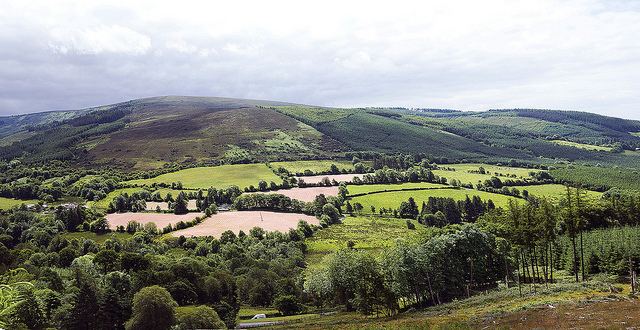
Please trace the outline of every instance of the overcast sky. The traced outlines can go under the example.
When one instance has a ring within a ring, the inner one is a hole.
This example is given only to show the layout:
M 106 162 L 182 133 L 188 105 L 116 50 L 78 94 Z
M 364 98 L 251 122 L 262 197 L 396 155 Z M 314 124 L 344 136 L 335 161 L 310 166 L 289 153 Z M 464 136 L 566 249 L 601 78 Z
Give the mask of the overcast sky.
M 640 119 L 640 1 L 418 1 L 225 1 L 194 2 L 182 0 L 168 6 L 156 1 L 77 1 L 3 1 L 0 7 L 0 115 L 60 109 L 74 109 L 157 95 L 199 95 L 265 99 L 329 106 L 395 106 L 449 108 L 468 110 L 522 107 L 583 110 L 621 117 Z

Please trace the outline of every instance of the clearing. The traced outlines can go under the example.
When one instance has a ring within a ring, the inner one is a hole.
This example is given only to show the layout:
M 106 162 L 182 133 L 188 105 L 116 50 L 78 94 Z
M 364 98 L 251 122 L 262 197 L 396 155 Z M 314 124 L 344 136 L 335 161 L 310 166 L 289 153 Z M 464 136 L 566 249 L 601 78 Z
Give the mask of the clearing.
M 311 237 L 305 240 L 309 250 L 306 256 L 307 262 L 312 265 L 320 263 L 324 256 L 341 248 L 346 248 L 348 240 L 355 243 L 354 249 L 379 250 L 386 247 L 393 246 L 397 240 L 411 240 L 418 239 L 423 234 L 431 230 L 431 229 L 420 224 L 415 220 L 409 220 L 414 224 L 416 229 L 412 230 L 408 229 L 406 219 L 387 218 L 379 217 L 354 217 L 348 216 L 342 220 L 342 224 L 335 224 L 318 231 Z
M 514 175 L 521 178 L 527 178 L 530 176 L 529 173 L 534 172 L 540 172 L 541 170 L 537 169 L 533 169 L 516 167 L 500 166 L 496 165 L 492 165 L 477 163 L 471 163 L 467 164 L 460 164 L 444 165 L 441 167 L 452 168 L 458 171 L 462 171 L 466 172 L 473 171 L 478 171 L 481 166 L 486 170 L 486 174 L 494 176 Z
M 387 184 L 354 185 L 348 185 L 347 188 L 350 196 L 376 192 L 395 191 L 408 190 L 431 189 L 450 189 L 451 186 L 432 183 L 424 182 L 408 182 L 410 183 Z
M 608 152 L 613 150 L 613 148 L 604 146 L 593 145 L 574 142 L 562 140 L 552 140 L 551 142 L 555 143 L 559 145 L 568 146 L 582 149 L 592 151 L 606 151 Z
M 251 185 L 257 186 L 259 181 L 263 180 L 268 183 L 272 181 L 279 183 L 283 180 L 276 175 L 264 164 L 240 164 L 236 165 L 224 165 L 212 167 L 201 167 L 191 168 L 165 174 L 152 178 L 127 181 L 123 184 L 138 185 L 150 185 L 154 183 L 164 183 L 168 184 L 181 182 L 184 188 L 191 189 L 208 189 L 209 187 L 224 188 L 235 185 L 242 189 Z
M 159 206 L 161 211 L 169 210 L 168 203 L 166 202 L 157 202 L 150 201 L 146 202 L 146 210 L 149 211 L 156 211 Z M 188 210 L 193 211 L 197 211 L 198 209 L 197 210 L 196 200 L 189 200 L 187 206 Z
M 465 200 L 467 196 L 472 197 L 477 195 L 484 201 L 492 200 L 496 207 L 507 207 L 509 200 L 524 201 L 514 197 L 498 194 L 475 190 L 455 188 L 448 189 L 435 189 L 407 191 L 399 191 L 385 192 L 354 197 L 349 201 L 352 205 L 356 202 L 361 203 L 364 207 L 364 212 L 370 212 L 370 207 L 374 205 L 377 211 L 382 207 L 389 209 L 398 209 L 402 201 L 407 201 L 409 197 L 413 197 L 419 207 L 422 203 L 427 201 L 429 197 L 441 197 L 452 198 L 455 200 Z
M 517 188 L 521 192 L 526 189 L 529 193 L 531 195 L 539 197 L 544 197 L 548 198 L 552 200 L 560 199 L 566 196 L 566 186 L 559 184 L 546 184 L 542 185 L 516 186 L 509 188 Z M 586 196 L 592 199 L 598 199 L 602 197 L 602 193 L 583 189 L 582 191 L 586 193 Z
M 273 231 L 288 232 L 289 229 L 296 228 L 300 220 L 304 220 L 310 224 L 315 225 L 319 225 L 319 220 L 315 217 L 303 214 L 293 213 L 286 213 L 266 211 L 231 211 L 229 212 L 221 212 L 212 216 L 196 226 L 172 232 L 171 235 L 178 237 L 182 235 L 187 237 L 194 236 L 210 236 L 219 237 L 223 232 L 230 230 L 237 234 L 242 230 L 246 233 L 254 227 L 260 227 L 266 231 Z
M 306 202 L 310 202 L 314 201 L 315 197 L 323 193 L 326 196 L 338 196 L 339 190 L 337 186 L 331 186 L 329 187 L 312 187 L 284 189 L 274 191 L 262 192 L 257 192 L 255 193 L 268 194 L 281 194 L 294 199 Z
M 298 180 L 302 179 L 305 183 L 316 184 L 322 182 L 323 178 L 327 178 L 330 180 L 335 180 L 338 182 L 351 182 L 354 177 L 358 177 L 362 178 L 365 174 L 340 174 L 336 175 L 327 175 L 305 176 L 300 176 L 295 178 Z
M 287 169 L 290 173 L 295 174 L 302 174 L 305 170 L 309 170 L 315 173 L 321 173 L 330 171 L 331 165 L 334 164 L 341 170 L 353 170 L 354 167 L 351 161 L 341 160 L 307 160 L 303 161 L 277 162 L 269 163 L 276 170 L 280 167 Z
M 21 200 L 2 197 L 0 197 L 0 210 L 8 210 L 15 206 L 19 206 L 22 204 L 27 204 L 25 205 L 32 204 L 37 204 L 39 200 Z
M 113 213 L 106 216 L 110 229 L 114 230 L 119 226 L 126 226 L 128 222 L 135 221 L 141 224 L 151 223 L 155 223 L 158 228 L 161 229 L 165 227 L 169 224 L 174 225 L 181 221 L 187 222 L 199 217 L 203 217 L 205 213 L 189 213 L 181 215 L 178 215 L 166 213 L 135 213 L 129 212 L 127 213 Z

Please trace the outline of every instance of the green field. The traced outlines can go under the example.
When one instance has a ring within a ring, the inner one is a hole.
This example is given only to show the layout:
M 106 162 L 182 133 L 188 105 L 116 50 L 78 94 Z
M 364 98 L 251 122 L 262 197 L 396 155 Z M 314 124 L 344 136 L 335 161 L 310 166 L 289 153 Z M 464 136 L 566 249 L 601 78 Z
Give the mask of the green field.
M 411 191 L 402 191 L 379 193 L 355 197 L 350 200 L 351 204 L 358 202 L 364 206 L 364 212 L 369 212 L 372 205 L 378 210 L 382 207 L 386 208 L 397 209 L 403 201 L 407 201 L 409 197 L 413 197 L 419 206 L 430 197 L 443 197 L 452 198 L 456 200 L 464 200 L 467 196 L 471 197 L 477 195 L 484 201 L 491 199 L 497 207 L 505 207 L 511 199 L 517 200 L 516 198 L 509 196 L 481 191 L 476 190 L 460 189 L 450 188 L 452 189 L 438 189 Z
M 431 189 L 446 188 L 450 188 L 450 186 L 444 185 L 425 182 L 419 182 L 415 183 L 411 182 L 412 183 L 388 184 L 381 184 L 359 185 L 348 185 L 347 187 L 350 195 L 355 195 L 369 193 L 374 192 L 393 191 L 413 189 Z
M 562 140 L 552 140 L 551 142 L 561 145 L 574 147 L 586 150 L 593 151 L 611 151 L 612 149 L 611 147 L 599 146 L 574 142 Z
M 22 204 L 37 204 L 39 200 L 20 200 L 2 197 L 0 197 L 0 210 L 8 210 L 15 206 L 18 206 Z
M 305 170 L 309 170 L 315 173 L 319 173 L 326 172 L 330 170 L 332 164 L 334 164 L 341 170 L 353 170 L 354 167 L 351 161 L 339 160 L 308 160 L 306 161 L 276 162 L 270 163 L 273 168 L 277 170 L 279 167 L 283 167 L 293 174 L 299 173 L 303 173 Z
M 514 186 L 521 191 L 527 190 L 531 196 L 544 197 L 554 200 L 563 198 L 566 194 L 566 186 L 559 184 L 546 184 L 544 185 L 518 186 Z M 592 191 L 584 190 L 588 198 L 599 199 L 602 195 L 602 193 Z
M 92 207 L 103 209 L 108 209 L 109 205 L 114 198 L 125 193 L 130 195 L 136 192 L 142 191 L 145 189 L 138 187 L 134 187 L 130 188 L 125 188 L 117 189 L 109 193 L 108 193 L 106 197 L 100 200 L 96 201 L 91 201 L 87 202 L 87 206 Z
M 413 230 L 408 229 L 405 219 L 373 217 L 353 217 L 347 216 L 341 224 L 334 225 L 316 232 L 312 237 L 305 241 L 308 247 L 307 262 L 312 265 L 318 264 L 324 256 L 341 248 L 345 248 L 348 241 L 353 241 L 356 249 L 377 250 L 391 246 L 399 239 L 413 240 L 417 239 L 432 229 L 419 224 L 415 220 L 411 220 L 417 229 Z
M 110 232 L 112 233 L 100 234 L 101 235 L 91 232 L 65 232 L 62 236 L 68 240 L 77 239 L 81 241 L 85 239 L 90 239 L 94 241 L 99 244 L 104 243 L 107 239 L 111 238 L 115 238 L 123 240 L 130 238 L 132 235 L 128 233 Z
M 528 174 L 532 172 L 538 172 L 542 170 L 515 167 L 499 166 L 495 165 L 481 164 L 454 164 L 450 165 L 443 165 L 443 167 L 453 168 L 457 171 L 461 171 L 465 172 L 472 171 L 477 171 L 482 166 L 489 175 L 495 175 L 495 173 L 499 173 L 502 175 L 515 175 L 522 178 L 527 178 L 531 175 Z
M 206 189 L 210 187 L 225 188 L 234 185 L 238 186 L 242 189 L 251 185 L 257 186 L 260 180 L 264 180 L 267 182 L 273 181 L 279 183 L 283 180 L 277 176 L 264 164 L 239 164 L 237 165 L 225 165 L 213 167 L 199 167 L 186 169 L 161 175 L 154 178 L 128 181 L 124 182 L 125 184 L 136 185 L 150 185 L 154 183 L 165 183 L 169 184 L 174 183 L 181 182 L 184 188 L 191 189 Z

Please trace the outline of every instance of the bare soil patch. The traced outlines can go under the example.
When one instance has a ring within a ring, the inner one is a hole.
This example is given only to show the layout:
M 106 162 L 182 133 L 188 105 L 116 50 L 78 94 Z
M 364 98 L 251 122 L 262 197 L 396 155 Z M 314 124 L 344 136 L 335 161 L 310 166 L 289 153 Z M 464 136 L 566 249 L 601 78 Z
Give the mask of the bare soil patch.
M 338 186 L 331 186 L 329 187 L 317 187 L 295 188 L 278 190 L 274 191 L 264 192 L 257 192 L 264 194 L 281 194 L 294 199 L 306 202 L 312 202 L 317 195 L 323 194 L 326 196 L 337 196 L 339 192 Z
M 156 224 L 158 228 L 162 228 L 170 224 L 174 225 L 181 221 L 190 221 L 198 217 L 204 216 L 204 213 L 188 213 L 183 215 L 179 215 L 162 213 L 137 213 L 130 212 L 126 213 L 113 213 L 106 216 L 110 229 L 114 230 L 119 226 L 126 226 L 129 221 L 135 221 L 142 224 L 152 222 Z
M 229 212 L 221 212 L 212 216 L 196 226 L 173 232 L 170 234 L 177 237 L 183 235 L 187 237 L 192 236 L 208 236 L 219 237 L 225 231 L 230 230 L 237 234 L 241 230 L 247 233 L 254 227 L 260 227 L 267 231 L 275 231 L 286 232 L 292 228 L 296 228 L 299 220 L 304 220 L 311 224 L 319 225 L 319 219 L 309 215 L 294 213 L 285 213 L 266 211 L 231 211 Z
M 301 179 L 306 183 L 314 183 L 312 184 L 320 183 L 325 177 L 331 180 L 335 180 L 338 182 L 351 182 L 354 177 L 358 177 L 362 178 L 365 174 L 339 174 L 337 175 L 326 175 L 306 176 L 296 177 L 297 181 Z

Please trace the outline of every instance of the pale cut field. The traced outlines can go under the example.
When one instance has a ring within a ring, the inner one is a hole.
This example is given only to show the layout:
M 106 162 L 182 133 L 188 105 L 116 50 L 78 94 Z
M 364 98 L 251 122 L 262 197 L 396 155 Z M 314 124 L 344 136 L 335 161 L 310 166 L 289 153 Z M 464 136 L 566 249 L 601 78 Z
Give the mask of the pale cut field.
M 168 203 L 166 202 L 154 202 L 150 201 L 152 202 L 146 202 L 146 210 L 149 211 L 156 211 L 156 207 L 159 206 L 161 210 L 168 210 Z M 187 206 L 189 210 L 197 210 L 196 200 L 189 200 L 188 202 L 188 206 Z
M 171 235 L 178 237 L 182 235 L 187 237 L 198 236 L 207 236 L 220 237 L 223 232 L 230 230 L 237 234 L 241 231 L 247 233 L 254 227 L 260 227 L 268 232 L 274 231 L 287 232 L 292 228 L 297 228 L 298 220 L 304 220 L 310 224 L 319 225 L 319 220 L 315 217 L 303 214 L 291 213 L 285 213 L 266 211 L 232 211 L 228 212 L 221 212 L 210 217 L 198 225 L 188 228 L 172 232 Z
M 296 177 L 297 180 L 302 179 L 306 183 L 319 183 L 326 177 L 330 180 L 334 180 L 334 179 L 338 182 L 351 182 L 354 177 L 358 177 L 362 178 L 365 174 L 340 174 L 336 175 L 324 175 L 308 176 Z
M 204 213 L 188 213 L 183 215 L 179 215 L 162 213 L 114 213 L 106 215 L 106 218 L 109 224 L 110 229 L 114 230 L 119 226 L 126 226 L 129 221 L 135 221 L 141 224 L 151 223 L 155 223 L 158 228 L 161 229 L 165 227 L 169 224 L 174 225 L 181 221 L 187 222 L 199 217 L 203 217 Z
M 264 192 L 256 192 L 263 194 L 281 194 L 286 196 L 290 198 L 306 202 L 310 202 L 314 201 L 315 197 L 323 193 L 326 196 L 337 196 L 339 192 L 338 186 L 331 186 L 329 187 L 317 187 L 295 188 L 278 190 L 274 191 Z

